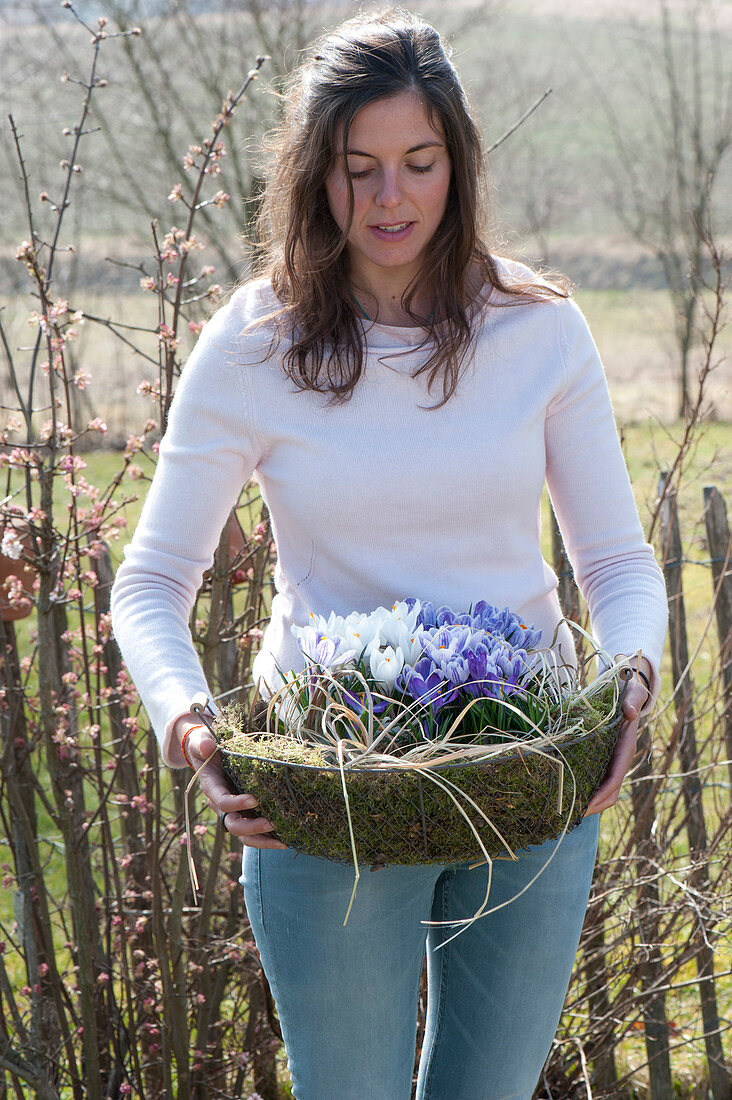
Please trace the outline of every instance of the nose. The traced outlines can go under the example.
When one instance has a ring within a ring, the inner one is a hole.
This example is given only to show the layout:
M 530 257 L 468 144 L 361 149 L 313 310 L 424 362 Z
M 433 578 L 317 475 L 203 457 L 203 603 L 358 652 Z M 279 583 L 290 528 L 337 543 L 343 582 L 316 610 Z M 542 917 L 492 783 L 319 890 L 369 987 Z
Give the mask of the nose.
M 402 192 L 397 171 L 383 170 L 380 175 L 379 184 L 375 200 L 378 205 L 388 209 L 398 206 L 402 200 Z

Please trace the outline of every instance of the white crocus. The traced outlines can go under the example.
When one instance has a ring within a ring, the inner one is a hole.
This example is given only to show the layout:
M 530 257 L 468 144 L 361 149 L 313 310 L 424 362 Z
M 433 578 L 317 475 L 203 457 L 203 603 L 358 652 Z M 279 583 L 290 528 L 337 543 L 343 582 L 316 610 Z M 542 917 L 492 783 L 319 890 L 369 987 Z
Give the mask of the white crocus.
M 423 629 L 420 625 L 412 632 L 405 630 L 402 636 L 396 638 L 396 643 L 404 654 L 405 662 L 413 666 L 424 654 L 425 650 L 425 639 L 423 635 Z
M 414 631 L 419 614 L 421 610 L 421 602 L 417 600 L 411 606 L 405 601 L 395 603 L 392 608 L 392 617 L 403 622 L 408 630 Z
M 379 612 L 383 612 L 383 609 L 377 609 L 374 613 L 354 616 L 352 620 L 346 624 L 346 638 L 349 648 L 353 648 L 358 653 L 369 651 L 375 645 L 382 645 L 381 632 L 383 617 Z
M 369 653 L 369 665 L 372 676 L 387 694 L 392 692 L 396 678 L 404 666 L 404 655 L 400 647 L 394 648 L 389 646 L 382 650 L 374 646 Z
M 344 620 L 344 640 L 349 649 L 353 650 L 358 657 L 373 641 L 378 631 L 376 625 L 370 622 L 369 616 L 364 613 L 353 613 Z
M 420 636 L 422 630 L 415 625 L 421 606 L 417 601 L 411 608 L 404 600 L 388 608 L 381 606 L 369 613 L 352 612 L 344 618 L 332 612 L 326 617 L 311 612 L 309 626 L 315 629 L 319 635 L 335 641 L 341 639 L 344 649 L 353 651 L 358 659 L 362 654 L 364 663 L 368 667 L 373 651 L 390 648 L 392 652 L 401 651 L 403 664 L 405 660 L 412 664 L 423 654 L 423 641 Z M 292 631 L 296 637 L 301 637 L 305 628 L 293 626 Z
M 390 645 L 394 648 L 401 647 L 406 659 L 412 664 L 422 647 L 418 644 L 416 622 L 420 608 L 418 602 L 410 609 L 406 602 L 400 602 L 395 604 L 387 615 L 382 621 L 381 630 L 381 638 L 382 646 Z

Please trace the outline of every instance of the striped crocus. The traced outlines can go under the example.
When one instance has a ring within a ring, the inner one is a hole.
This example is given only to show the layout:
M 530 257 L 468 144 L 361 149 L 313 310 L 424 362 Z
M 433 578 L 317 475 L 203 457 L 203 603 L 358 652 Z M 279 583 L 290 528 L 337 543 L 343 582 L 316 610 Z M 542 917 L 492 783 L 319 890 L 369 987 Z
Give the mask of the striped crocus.
M 342 637 L 329 637 L 312 627 L 307 627 L 300 631 L 297 638 L 297 642 L 301 650 L 311 663 L 323 668 L 331 668 L 338 665 L 343 665 L 354 657 L 354 650 L 346 650 Z

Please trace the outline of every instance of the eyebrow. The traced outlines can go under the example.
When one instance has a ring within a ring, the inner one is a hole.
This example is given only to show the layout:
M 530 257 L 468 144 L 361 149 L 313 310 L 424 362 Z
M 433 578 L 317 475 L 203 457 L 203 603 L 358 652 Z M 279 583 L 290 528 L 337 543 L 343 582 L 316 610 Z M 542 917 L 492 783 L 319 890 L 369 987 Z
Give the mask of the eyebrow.
M 445 146 L 440 142 L 424 142 L 407 150 L 405 155 L 410 155 L 423 149 L 436 147 L 441 149 Z M 377 159 L 374 155 L 355 149 L 349 149 L 347 151 L 347 155 L 366 157 L 373 159 Z

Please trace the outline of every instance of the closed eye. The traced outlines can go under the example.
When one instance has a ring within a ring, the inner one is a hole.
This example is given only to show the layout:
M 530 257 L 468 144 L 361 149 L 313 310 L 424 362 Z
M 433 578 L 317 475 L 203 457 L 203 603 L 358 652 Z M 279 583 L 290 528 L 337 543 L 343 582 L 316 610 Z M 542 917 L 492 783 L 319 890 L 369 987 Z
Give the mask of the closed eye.
M 417 165 L 408 165 L 409 170 L 416 174 L 424 174 L 430 172 L 434 166 L 434 162 L 426 166 Z M 355 171 L 349 171 L 349 175 L 352 180 L 359 180 L 367 177 L 374 169 L 370 168 L 365 170 Z

